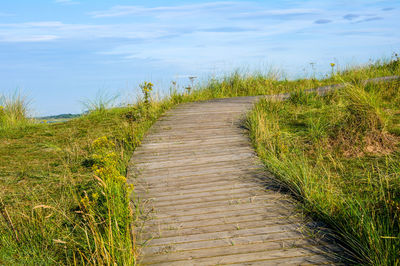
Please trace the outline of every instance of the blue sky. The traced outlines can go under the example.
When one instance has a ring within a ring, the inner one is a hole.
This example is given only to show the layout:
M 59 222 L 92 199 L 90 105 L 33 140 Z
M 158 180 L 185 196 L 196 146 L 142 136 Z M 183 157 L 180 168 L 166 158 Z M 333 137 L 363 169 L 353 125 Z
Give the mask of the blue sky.
M 166 91 L 171 81 L 176 79 L 180 85 L 186 83 L 188 74 L 203 78 L 228 72 L 238 68 L 265 71 L 270 67 L 282 70 L 291 78 L 313 73 L 310 63 L 314 63 L 317 75 L 329 71 L 329 63 L 334 62 L 341 66 L 369 62 L 367 60 L 388 57 L 400 50 L 400 1 L 357 0 L 349 1 L 319 1 L 315 0 L 297 1 L 176 1 L 34 0 L 5 0 L 0 2 L 0 93 L 8 93 L 19 89 L 32 99 L 32 108 L 35 115 L 43 115 L 82 112 L 81 101 L 95 97 L 99 91 L 120 95 L 121 100 L 134 99 L 139 82 L 153 81 L 161 92 Z

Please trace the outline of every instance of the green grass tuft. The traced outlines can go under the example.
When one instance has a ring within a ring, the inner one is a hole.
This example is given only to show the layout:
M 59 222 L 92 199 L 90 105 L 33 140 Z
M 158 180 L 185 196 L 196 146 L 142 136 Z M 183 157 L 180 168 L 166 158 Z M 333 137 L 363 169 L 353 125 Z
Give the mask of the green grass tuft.
M 105 91 L 98 91 L 96 95 L 93 99 L 87 99 L 81 102 L 84 107 L 86 112 L 104 112 L 108 109 L 109 109 L 115 106 L 114 105 L 118 97 L 118 95 L 111 95 L 109 94 Z
M 28 125 L 33 123 L 33 120 L 28 117 L 29 106 L 29 102 L 26 97 L 21 95 L 20 92 L 15 92 L 14 94 L 6 95 L 0 95 L 0 129 L 6 130 L 12 128 L 20 128 Z

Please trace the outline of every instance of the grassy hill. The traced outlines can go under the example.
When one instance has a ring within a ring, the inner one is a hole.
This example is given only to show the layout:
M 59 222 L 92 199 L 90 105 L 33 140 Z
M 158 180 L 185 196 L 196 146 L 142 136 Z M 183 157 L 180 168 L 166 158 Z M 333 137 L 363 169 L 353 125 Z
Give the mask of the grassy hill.
M 2 100 L 0 104 L 0 227 L 0 264 L 118 264 L 125 265 L 134 264 L 140 248 L 134 243 L 134 218 L 141 214 L 137 204 L 130 204 L 129 198 L 134 194 L 134 188 L 126 184 L 125 179 L 127 162 L 143 136 L 154 121 L 167 110 L 179 103 L 223 97 L 271 94 L 290 92 L 290 98 L 284 102 L 261 100 L 249 115 L 247 123 L 255 148 L 265 164 L 293 194 L 306 212 L 329 225 L 347 248 L 351 250 L 360 264 L 389 265 L 399 263 L 400 241 L 400 202 L 399 163 L 400 103 L 399 80 L 366 84 L 362 81 L 373 77 L 400 75 L 400 61 L 396 57 L 392 61 L 357 67 L 341 72 L 336 72 L 324 79 L 281 80 L 267 75 L 234 73 L 218 80 L 212 79 L 204 86 L 181 93 L 175 92 L 161 101 L 151 100 L 152 83 L 142 84 L 143 100 L 130 106 L 107 109 L 102 105 L 94 106 L 89 113 L 63 123 L 45 124 L 27 118 L 23 97 Z M 339 83 L 347 84 L 344 88 L 323 97 L 304 91 L 315 87 Z
M 81 114 L 58 114 L 60 115 L 45 116 L 41 117 L 37 117 L 36 119 L 43 120 L 51 120 L 64 119 L 62 120 L 68 119 L 77 118 L 83 115 Z

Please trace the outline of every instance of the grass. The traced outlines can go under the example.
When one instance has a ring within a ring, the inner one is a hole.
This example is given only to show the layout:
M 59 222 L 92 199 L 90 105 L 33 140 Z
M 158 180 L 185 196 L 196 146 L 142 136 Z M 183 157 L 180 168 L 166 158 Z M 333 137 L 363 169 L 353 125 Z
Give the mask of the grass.
M 2 101 L 0 135 L 0 264 L 111 264 L 134 265 L 140 247 L 136 245 L 133 227 L 139 211 L 129 202 L 135 189 L 125 183 L 128 160 L 152 123 L 167 110 L 179 103 L 225 97 L 259 95 L 292 92 L 290 100 L 285 103 L 263 101 L 255 107 L 248 121 L 257 150 L 269 168 L 297 194 L 308 211 L 334 227 L 361 260 L 372 263 L 385 261 L 376 259 L 373 254 L 384 248 L 387 259 L 396 252 L 398 232 L 394 226 L 398 194 L 396 149 L 390 148 L 399 132 L 398 99 L 398 86 L 391 83 L 363 85 L 362 80 L 373 77 L 398 74 L 398 66 L 394 62 L 382 63 L 333 74 L 325 79 L 308 79 L 288 80 L 272 72 L 266 75 L 235 72 L 219 79 L 211 79 L 205 84 L 184 92 L 172 90 L 170 96 L 158 101 L 151 99 L 152 83 L 142 83 L 144 99 L 125 107 L 111 107 L 113 99 L 102 95 L 86 103 L 90 113 L 63 123 L 39 124 L 28 118 L 27 101 L 19 94 Z M 353 85 L 338 93 L 323 98 L 304 93 L 304 89 L 349 81 Z M 386 216 L 385 231 L 373 231 L 380 234 L 369 250 L 364 246 L 369 236 L 360 223 L 367 224 Z M 17 113 L 24 114 L 12 122 L 4 123 L 6 115 L 16 117 Z M 351 230 L 337 221 L 351 221 Z M 383 206 L 382 213 L 377 211 L 371 216 L 370 209 L 379 210 Z M 366 122 L 357 128 L 359 118 Z M 358 217 L 349 215 L 362 207 L 357 213 Z M 353 197 L 352 205 L 348 205 L 348 200 Z M 357 134 L 347 129 L 355 129 Z M 374 198 L 368 200 L 370 193 Z
M 399 80 L 366 84 L 360 81 L 380 75 L 400 75 L 400 62 L 398 58 L 390 63 L 378 63 L 372 66 L 335 73 L 333 79 L 347 81 L 346 87 L 322 97 L 312 93 L 294 92 L 287 101 L 281 102 L 264 100 L 258 103 L 249 116 L 248 123 L 254 145 L 267 167 L 299 200 L 301 207 L 310 215 L 324 222 L 335 231 L 342 244 L 354 255 L 354 263 L 374 265 L 400 265 L 400 152 L 398 143 L 400 139 L 400 101 Z
M 5 129 L 18 127 L 20 128 L 32 123 L 34 121 L 28 118 L 29 101 L 17 91 L 13 94 L 7 95 L 0 95 L 0 129 Z
M 103 112 L 107 110 L 107 109 L 111 109 L 114 105 L 118 97 L 118 95 L 113 95 L 113 96 L 109 94 L 105 91 L 103 90 L 99 90 L 93 99 L 87 99 L 81 102 L 86 109 L 86 111 L 97 112 Z
M 129 206 L 130 187 L 126 185 L 125 177 L 127 163 L 133 151 L 146 131 L 162 112 L 174 104 L 173 99 L 150 104 L 145 109 L 142 102 L 132 106 L 105 110 L 95 110 L 84 116 L 64 123 L 50 124 L 38 124 L 22 128 L 16 127 L 0 131 L 0 185 L 1 213 L 5 214 L 0 225 L 0 264 L 52 264 L 56 263 L 69 264 L 119 264 L 126 265 L 135 263 L 136 250 L 133 239 L 132 228 L 134 207 Z

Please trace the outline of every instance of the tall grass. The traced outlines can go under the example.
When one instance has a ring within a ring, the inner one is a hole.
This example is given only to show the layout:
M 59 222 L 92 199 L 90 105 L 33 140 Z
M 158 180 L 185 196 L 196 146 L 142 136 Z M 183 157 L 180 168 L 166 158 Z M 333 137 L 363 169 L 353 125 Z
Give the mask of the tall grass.
M 371 62 L 367 64 L 350 67 L 333 73 L 330 78 L 339 81 L 343 80 L 350 81 L 356 84 L 362 83 L 365 79 L 386 76 L 398 75 L 400 64 L 400 58 L 398 54 L 394 53 L 391 58 L 382 59 Z
M 305 211 L 317 219 L 323 221 L 336 232 L 337 237 L 353 256 L 353 263 L 376 265 L 398 265 L 400 256 L 400 170 L 398 142 L 400 138 L 396 133 L 400 125 L 398 114 L 400 106 L 396 100 L 400 95 L 398 88 L 398 81 L 387 83 L 364 84 L 358 80 L 360 72 L 368 73 L 367 78 L 375 75 L 373 69 L 389 75 L 400 74 L 399 66 L 393 68 L 394 62 L 386 65 L 375 65 L 369 70 L 355 69 L 353 77 L 350 70 L 343 75 L 336 73 L 338 79 L 354 80 L 342 90 L 323 97 L 313 94 L 293 93 L 288 101 L 280 102 L 264 100 L 257 104 L 248 117 L 248 123 L 253 141 L 259 155 L 268 167 L 286 187 L 288 187 L 299 200 Z
M 6 95 L 0 95 L 0 128 L 3 129 L 19 127 L 22 127 L 32 122 L 32 120 L 28 118 L 29 106 L 29 101 L 26 97 L 21 95 L 21 93 L 16 91 L 12 94 Z
M 104 112 L 108 109 L 112 108 L 118 98 L 118 95 L 112 95 L 108 93 L 104 90 L 99 90 L 93 99 L 87 99 L 81 102 L 84 107 L 86 112 Z

